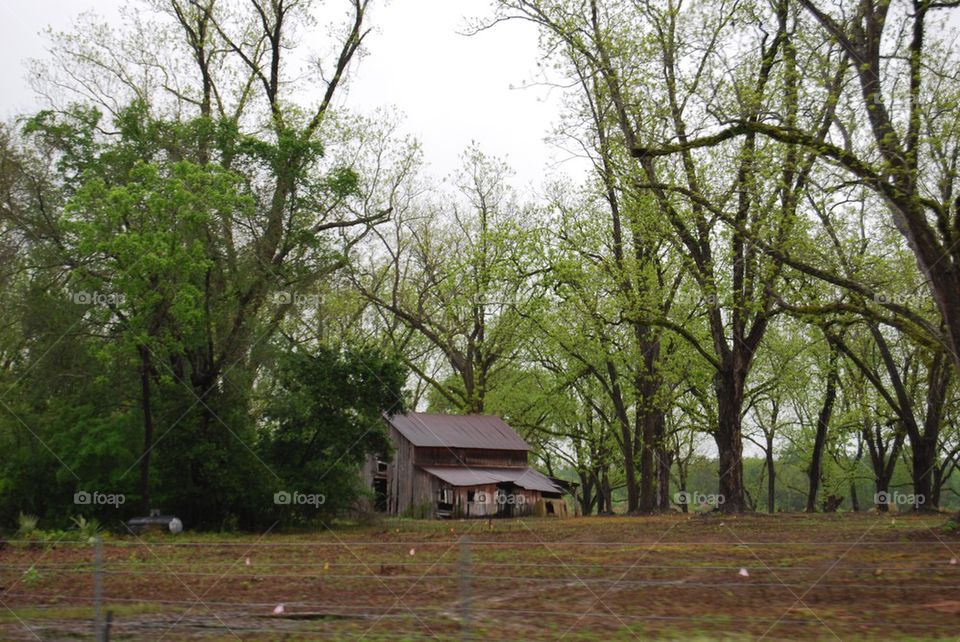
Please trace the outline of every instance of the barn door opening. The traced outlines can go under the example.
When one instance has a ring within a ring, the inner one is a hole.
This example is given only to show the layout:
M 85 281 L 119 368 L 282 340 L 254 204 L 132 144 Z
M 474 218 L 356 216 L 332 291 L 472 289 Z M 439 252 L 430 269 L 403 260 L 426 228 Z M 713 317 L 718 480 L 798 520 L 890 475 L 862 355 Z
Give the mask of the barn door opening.
M 503 482 L 498 484 L 495 498 L 497 505 L 497 516 L 509 518 L 514 516 L 514 509 L 517 501 L 515 493 L 516 489 L 515 485 L 509 482 Z
M 455 493 L 453 487 L 445 484 L 438 488 L 436 516 L 442 519 L 448 519 L 454 516 Z
M 387 512 L 387 478 L 378 477 L 373 479 L 373 487 L 375 498 L 374 509 L 379 512 Z

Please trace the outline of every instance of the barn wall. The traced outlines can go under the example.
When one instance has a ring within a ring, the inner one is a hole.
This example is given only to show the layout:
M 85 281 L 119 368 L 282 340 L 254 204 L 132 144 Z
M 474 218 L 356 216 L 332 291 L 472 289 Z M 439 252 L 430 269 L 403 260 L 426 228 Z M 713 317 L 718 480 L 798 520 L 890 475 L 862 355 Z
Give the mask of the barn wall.
M 395 448 L 393 459 L 388 466 L 387 513 L 395 515 L 400 515 L 412 505 L 414 497 L 414 476 L 417 471 L 413 463 L 414 446 L 391 425 L 390 429 L 391 439 Z
M 466 487 L 454 487 L 455 507 L 456 516 L 461 518 L 486 517 L 496 517 L 500 512 L 500 506 L 497 502 L 497 484 L 491 484 Z M 534 515 L 536 504 L 541 498 L 541 494 L 537 491 L 532 491 L 516 488 L 514 492 L 514 516 Z M 473 502 L 467 501 L 471 492 L 475 493 Z M 475 501 L 482 497 L 484 502 Z
M 528 462 L 527 452 L 522 450 L 471 449 L 438 447 L 417 447 L 415 451 L 415 463 L 426 466 L 433 465 L 483 466 L 500 467 L 526 467 Z
M 458 510 L 458 515 L 465 518 L 495 516 L 497 511 L 497 506 L 495 502 L 496 485 L 485 485 L 467 488 L 463 487 L 455 489 L 456 493 L 456 499 Z M 468 493 L 472 491 L 476 493 L 475 498 L 482 497 L 485 501 L 481 503 L 477 501 L 472 502 L 468 502 Z
M 437 478 L 417 468 L 414 468 L 413 481 L 413 491 L 409 507 L 419 514 L 420 509 L 425 510 L 424 517 L 433 517 L 437 502 L 438 493 L 441 483 Z

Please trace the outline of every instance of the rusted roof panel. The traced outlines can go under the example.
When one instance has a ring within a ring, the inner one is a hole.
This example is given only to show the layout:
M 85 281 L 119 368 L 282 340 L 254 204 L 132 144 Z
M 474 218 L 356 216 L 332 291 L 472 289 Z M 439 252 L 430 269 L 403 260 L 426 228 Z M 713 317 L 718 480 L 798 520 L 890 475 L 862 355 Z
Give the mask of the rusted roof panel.
M 511 482 L 524 489 L 552 493 L 562 493 L 562 489 L 557 486 L 547 477 L 533 468 L 502 468 L 480 467 L 430 466 L 420 466 L 424 471 L 439 478 L 449 484 L 456 487 L 464 487 Z
M 523 475 L 522 475 L 514 482 L 523 488 L 530 490 L 535 490 L 543 492 L 562 493 L 563 489 L 551 481 L 549 478 L 533 468 L 527 468 Z
M 518 450 L 529 451 L 530 447 L 514 430 L 499 417 L 484 415 L 455 415 L 424 413 L 408 413 L 404 415 L 395 415 L 387 419 L 401 434 L 415 446 L 422 447 L 475 448 L 505 450 Z

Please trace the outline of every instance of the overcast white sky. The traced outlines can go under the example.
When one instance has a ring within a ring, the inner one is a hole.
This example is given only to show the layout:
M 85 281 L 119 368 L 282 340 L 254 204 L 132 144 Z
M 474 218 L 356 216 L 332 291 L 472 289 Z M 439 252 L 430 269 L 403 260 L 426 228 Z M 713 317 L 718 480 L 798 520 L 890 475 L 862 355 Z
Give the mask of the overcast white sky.
M 515 89 L 535 79 L 538 50 L 535 30 L 528 24 L 507 23 L 472 37 L 462 36 L 465 17 L 488 15 L 489 0 L 382 0 L 375 4 L 370 19 L 376 29 L 367 42 L 369 52 L 355 72 L 347 102 L 349 107 L 369 112 L 377 107 L 396 106 L 406 115 L 406 130 L 422 140 L 432 175 L 445 176 L 457 166 L 459 153 L 474 139 L 486 153 L 504 157 L 517 172 L 518 187 L 540 183 L 545 172 L 561 171 L 574 176 L 583 171 L 583 163 L 567 162 L 556 164 L 569 156 L 543 141 L 559 117 L 559 94 L 542 88 Z M 46 38 L 41 32 L 49 25 L 58 30 L 69 30 L 77 14 L 91 10 L 114 21 L 124 0 L 0 0 L 0 40 L 3 44 L 3 63 L 0 67 L 0 117 L 5 118 L 40 107 L 26 81 L 25 60 L 45 56 Z

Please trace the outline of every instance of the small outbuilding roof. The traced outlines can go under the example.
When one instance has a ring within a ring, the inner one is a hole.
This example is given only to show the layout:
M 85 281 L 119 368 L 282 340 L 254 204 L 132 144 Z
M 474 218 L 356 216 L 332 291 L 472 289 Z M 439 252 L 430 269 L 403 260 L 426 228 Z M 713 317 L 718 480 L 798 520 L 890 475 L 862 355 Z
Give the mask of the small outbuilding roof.
M 439 478 L 452 486 L 461 487 L 476 486 L 510 482 L 524 489 L 543 492 L 562 494 L 562 489 L 557 486 L 547 477 L 533 468 L 458 467 L 452 466 L 420 466 L 424 471 Z
M 415 446 L 422 447 L 475 448 L 504 450 L 516 450 L 529 451 L 530 447 L 514 430 L 499 417 L 487 415 L 455 415 L 424 413 L 408 413 L 387 417 L 387 421 Z

